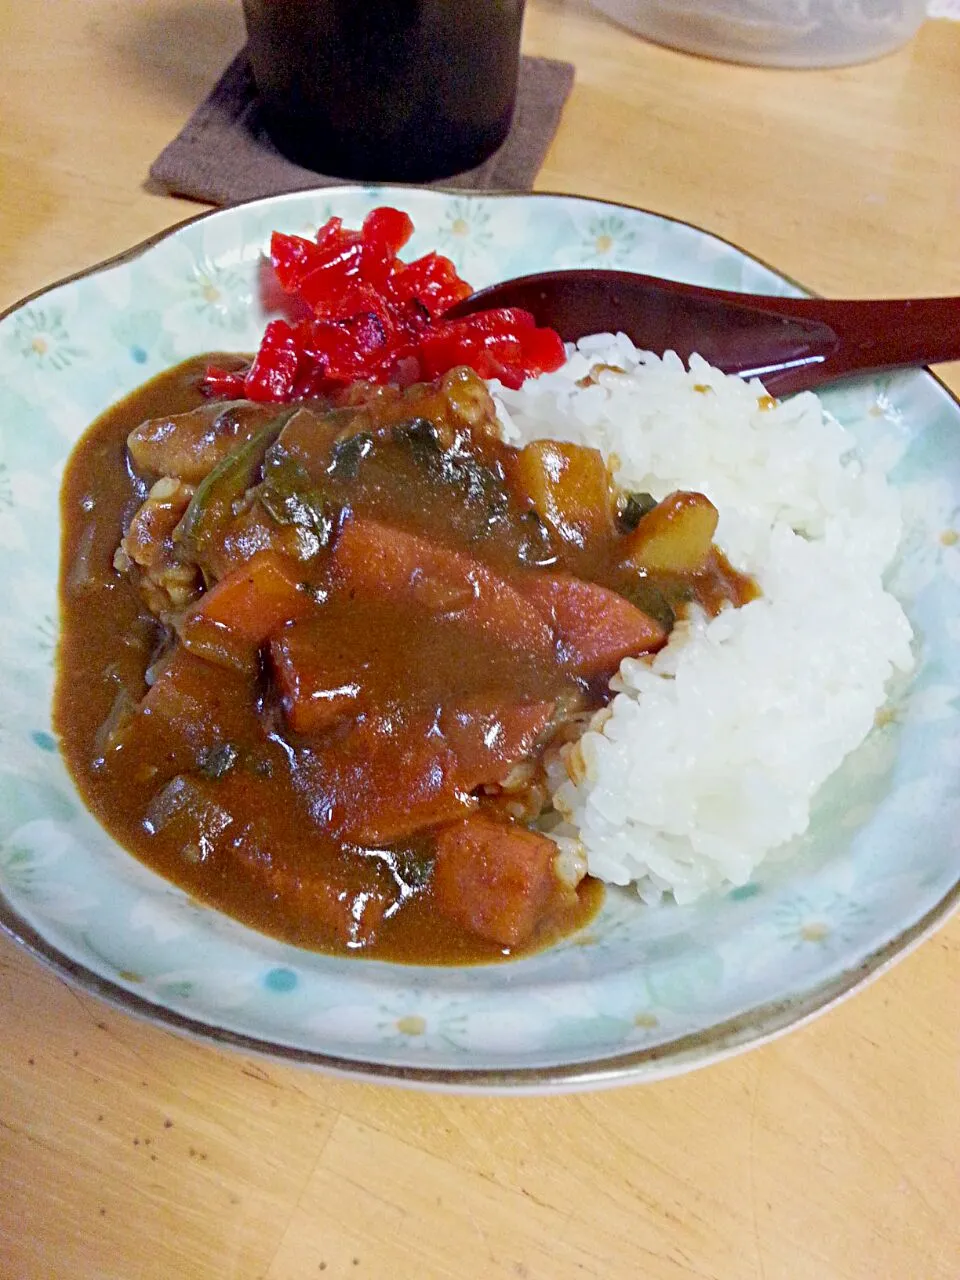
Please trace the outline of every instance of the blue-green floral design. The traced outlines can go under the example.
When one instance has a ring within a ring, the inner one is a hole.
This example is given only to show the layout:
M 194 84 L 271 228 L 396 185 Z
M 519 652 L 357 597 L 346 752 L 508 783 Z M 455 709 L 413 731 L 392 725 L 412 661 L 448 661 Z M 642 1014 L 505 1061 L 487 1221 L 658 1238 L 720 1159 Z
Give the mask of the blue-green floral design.
M 782 940 L 794 949 L 815 948 L 835 949 L 845 943 L 850 942 L 864 922 L 867 913 L 859 904 L 840 894 L 834 894 L 818 899 L 801 895 L 780 903 L 773 912 L 773 921 Z
M 37 305 L 14 314 L 7 343 L 25 360 L 41 371 L 63 372 L 88 355 L 81 345 L 73 340 L 64 318 L 63 308 Z
M 57 640 L 57 630 L 55 621 L 51 615 L 45 614 L 37 620 L 34 631 L 36 646 L 39 651 L 47 655 L 52 662 Z
M 374 1025 L 383 1042 L 396 1048 L 406 1049 L 432 1045 L 441 1045 L 456 1051 L 462 1047 L 466 1025 L 466 1016 L 464 1012 L 452 1009 L 440 1015 L 425 1013 L 421 1004 L 415 999 L 396 1001 L 382 1004 L 377 1008 L 378 1016 Z
M 233 266 L 225 266 L 204 257 L 195 263 L 188 284 L 188 295 L 197 314 L 220 328 L 235 330 L 242 329 L 247 319 L 252 293 L 251 283 Z
M 439 231 L 437 246 L 460 269 L 471 254 L 489 250 L 493 243 L 492 216 L 489 206 L 480 199 L 466 199 L 454 198 L 451 203 Z
M 314 200 L 305 217 L 300 220 L 277 219 L 270 222 L 263 240 L 263 252 L 268 253 L 270 233 L 275 230 L 313 240 L 319 230 L 336 212 L 331 201 Z
M 33 850 L 14 842 L 0 847 L 0 883 L 6 886 L 10 892 L 30 897 L 35 890 L 38 880 L 38 873 Z
M 657 1060 L 631 1067 L 637 1079 L 715 1057 L 714 1028 L 733 1018 L 757 1039 L 792 1016 L 886 948 L 896 949 L 915 923 L 943 912 L 960 871 L 960 407 L 925 373 L 900 374 L 831 390 L 824 401 L 867 450 L 887 451 L 908 518 L 901 562 L 893 578 L 919 636 L 917 679 L 884 709 L 877 728 L 820 795 L 813 826 L 785 860 L 762 865 L 748 885 L 691 908 L 647 908 L 629 894 L 615 893 L 583 934 L 514 964 L 431 970 L 319 955 L 276 943 L 191 900 L 116 847 L 78 800 L 50 727 L 57 577 L 57 478 L 74 439 L 98 413 L 166 363 L 219 346 L 250 349 L 261 329 L 259 267 L 272 227 L 311 234 L 333 213 L 354 227 L 383 198 L 410 213 L 417 228 L 409 252 L 446 251 L 473 285 L 563 265 L 613 265 L 746 290 L 791 294 L 795 287 L 767 268 L 704 232 L 647 213 L 564 197 L 504 197 L 347 187 L 295 194 L 223 211 L 183 227 L 136 258 L 52 290 L 0 320 L 0 666 L 5 692 L 0 735 L 0 921 L 40 936 L 47 949 L 152 1007 L 160 1019 L 184 1012 L 213 1035 L 223 1030 L 295 1053 L 372 1064 L 386 1077 L 403 1070 L 491 1072 L 530 1070 L 534 1086 L 560 1068 L 601 1060 L 601 1071 L 615 1071 L 618 1055 L 657 1049 Z M 699 1036 L 697 1054 L 675 1057 L 674 1043 Z
M 94 897 L 83 885 L 73 885 L 62 875 L 64 863 L 72 848 L 72 841 L 51 818 L 38 818 L 21 826 L 16 836 L 0 843 L 0 890 L 18 896 L 43 917 L 59 926 L 68 928 L 83 924 L 95 901 Z
M 637 245 L 637 232 L 629 220 L 617 212 L 590 219 L 585 226 L 581 243 L 581 252 L 588 265 L 605 266 L 626 266 Z

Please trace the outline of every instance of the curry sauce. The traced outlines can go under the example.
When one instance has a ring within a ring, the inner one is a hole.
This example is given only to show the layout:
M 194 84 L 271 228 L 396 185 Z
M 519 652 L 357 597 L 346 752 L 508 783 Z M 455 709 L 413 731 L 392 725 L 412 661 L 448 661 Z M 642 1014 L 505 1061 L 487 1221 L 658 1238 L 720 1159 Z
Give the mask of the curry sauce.
M 332 406 L 212 405 L 198 390 L 206 356 L 163 374 L 97 419 L 73 452 L 62 487 L 61 635 L 55 717 L 65 759 L 90 810 L 119 843 L 193 896 L 272 936 L 309 948 L 417 963 L 487 962 L 541 947 L 585 924 L 602 900 L 601 886 L 562 860 L 538 828 L 549 808 L 542 763 L 610 697 L 608 681 L 624 655 L 656 651 L 681 611 L 693 604 L 712 612 L 756 594 L 712 546 L 709 504 L 698 494 L 663 501 L 620 493 L 597 453 L 549 442 L 517 450 L 501 441 L 483 384 L 463 370 L 410 390 L 357 388 Z

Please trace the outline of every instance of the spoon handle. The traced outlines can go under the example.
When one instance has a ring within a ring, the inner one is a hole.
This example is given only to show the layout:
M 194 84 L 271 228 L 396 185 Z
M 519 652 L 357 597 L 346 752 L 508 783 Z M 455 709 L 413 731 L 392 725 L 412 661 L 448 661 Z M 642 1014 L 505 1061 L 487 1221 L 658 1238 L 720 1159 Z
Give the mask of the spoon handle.
M 753 295 L 700 287 L 636 273 L 599 269 L 548 272 L 507 281 L 474 294 L 449 313 L 452 317 L 491 307 L 518 306 L 532 312 L 539 324 L 555 328 L 566 341 L 613 329 L 623 330 L 638 347 L 660 353 L 672 349 L 686 361 L 695 351 L 724 372 L 761 377 L 772 394 L 785 395 L 854 374 L 960 359 L 960 298 L 854 301 Z
M 768 378 L 777 394 L 784 394 L 794 379 L 806 387 L 859 373 L 918 366 L 960 359 L 960 297 L 855 301 L 814 298 L 788 299 L 769 299 L 751 297 L 749 305 L 770 314 L 824 326 L 836 334 L 836 343 L 812 369 L 794 371 L 786 367 Z

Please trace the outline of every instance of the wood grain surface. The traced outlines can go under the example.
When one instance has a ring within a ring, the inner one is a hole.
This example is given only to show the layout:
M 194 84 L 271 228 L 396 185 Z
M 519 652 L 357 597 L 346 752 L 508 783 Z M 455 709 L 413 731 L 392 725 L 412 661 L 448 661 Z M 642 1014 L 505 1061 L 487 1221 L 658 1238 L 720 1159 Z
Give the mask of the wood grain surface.
M 0 939 L 0 1280 L 584 1280 L 958 1280 L 960 1269 L 960 923 L 955 919 L 892 971 L 816 1022 L 760 1050 L 674 1081 L 589 1095 L 512 1099 L 428 1095 L 344 1082 L 195 1044 L 101 1006 Z M 526 49 L 575 62 L 577 85 L 537 186 L 624 201 L 691 221 L 736 242 L 817 291 L 837 295 L 960 293 L 960 23 L 928 22 L 908 48 L 873 65 L 820 72 L 770 71 L 713 63 L 649 45 L 607 23 L 578 0 L 530 0 Z M 110 255 L 197 210 L 145 186 L 148 164 L 196 105 L 243 39 L 236 0 L 0 0 L 0 305 Z M 940 371 L 960 391 L 960 365 Z

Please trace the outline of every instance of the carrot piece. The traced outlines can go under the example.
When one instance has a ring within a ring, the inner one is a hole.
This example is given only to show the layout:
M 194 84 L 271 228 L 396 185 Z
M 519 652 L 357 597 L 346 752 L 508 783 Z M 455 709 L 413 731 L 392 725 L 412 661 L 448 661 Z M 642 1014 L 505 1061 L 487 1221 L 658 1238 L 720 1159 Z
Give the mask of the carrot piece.
M 209 623 L 227 628 L 236 636 L 253 644 L 262 643 L 277 628 L 311 611 L 316 606 L 310 595 L 303 589 L 301 566 L 271 550 L 264 550 L 257 553 L 242 567 L 234 571 L 208 591 L 190 612 L 188 619 L 200 618 Z
M 558 879 L 553 868 L 557 850 L 553 842 L 541 834 L 476 813 L 438 831 L 432 894 L 437 910 L 469 931 L 504 947 L 515 947 L 529 941 L 540 921 L 569 901 L 573 891 Z
M 532 574 L 522 579 L 521 585 L 526 598 L 538 608 L 553 626 L 570 670 L 579 676 L 590 677 L 613 674 L 623 658 L 660 649 L 667 639 L 667 632 L 663 626 L 615 591 L 567 574 Z
M 204 594 L 182 619 L 178 628 L 180 638 L 187 649 L 216 663 L 245 670 L 254 662 L 257 648 L 285 624 L 304 616 L 316 608 L 315 601 L 303 587 L 302 570 L 297 563 L 271 550 L 263 550 L 255 554 L 246 564 L 230 573 Z
M 423 537 L 398 530 L 372 520 L 352 519 L 342 528 L 332 553 L 332 573 L 354 597 L 416 602 L 445 615 L 458 616 L 483 632 L 486 638 L 507 648 L 548 657 L 555 650 L 552 632 L 536 609 L 532 609 L 517 585 L 470 556 L 448 549 Z

